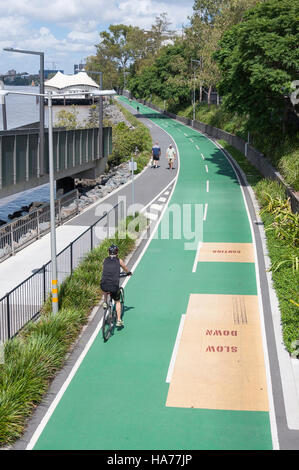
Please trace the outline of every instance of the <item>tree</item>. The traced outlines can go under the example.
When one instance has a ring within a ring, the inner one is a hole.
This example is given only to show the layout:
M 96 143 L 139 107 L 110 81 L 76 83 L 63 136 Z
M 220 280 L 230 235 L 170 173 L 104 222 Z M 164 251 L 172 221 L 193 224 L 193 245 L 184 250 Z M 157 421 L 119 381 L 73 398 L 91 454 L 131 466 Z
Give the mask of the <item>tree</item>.
M 57 113 L 55 122 L 54 127 L 64 127 L 68 130 L 70 130 L 75 129 L 79 127 L 79 124 L 77 119 L 78 113 L 78 112 L 73 104 L 72 109 L 72 111 L 68 111 L 64 109 L 61 110 Z
M 270 0 L 260 3 L 244 14 L 242 22 L 228 30 L 221 39 L 219 50 L 213 55 L 222 72 L 222 79 L 219 85 L 219 90 L 224 99 L 224 103 L 227 109 L 249 118 L 248 124 L 250 129 L 265 129 L 275 126 L 282 126 L 285 132 L 287 116 L 291 105 L 289 96 L 291 91 L 291 83 L 297 76 L 299 64 L 298 41 L 299 43 L 298 26 L 299 4 L 290 0 Z
M 213 54 L 217 49 L 219 41 L 226 30 L 242 21 L 245 11 L 254 6 L 262 0 L 196 0 L 193 7 L 194 13 L 191 19 L 191 27 L 187 30 L 188 40 L 193 37 L 192 46 L 194 55 L 192 56 L 201 62 L 201 67 L 197 71 L 197 80 L 200 86 L 200 96 L 202 96 L 202 91 L 203 87 L 208 89 L 208 104 L 210 104 L 210 97 L 212 89 L 217 87 L 221 77 L 221 73 Z

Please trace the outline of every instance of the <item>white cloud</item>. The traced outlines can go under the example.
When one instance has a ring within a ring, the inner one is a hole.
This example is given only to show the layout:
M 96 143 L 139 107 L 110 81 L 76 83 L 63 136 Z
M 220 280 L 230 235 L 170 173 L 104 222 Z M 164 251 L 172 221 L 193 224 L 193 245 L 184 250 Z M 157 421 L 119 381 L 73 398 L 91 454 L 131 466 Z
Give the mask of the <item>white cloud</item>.
M 87 56 L 95 54 L 95 44 L 100 41 L 99 33 L 107 29 L 110 24 L 124 24 L 137 26 L 147 29 L 155 22 L 155 18 L 162 13 L 167 12 L 171 29 L 176 29 L 187 23 L 187 17 L 192 14 L 192 8 L 193 0 L 136 0 L 86 0 L 53 0 L 47 4 L 40 0 L 15 0 L 9 4 L 0 0 L 0 61 L 1 65 L 0 72 L 5 72 L 9 69 L 18 67 L 22 69 L 27 68 L 29 72 L 37 72 L 37 62 L 32 56 L 3 52 L 2 47 L 14 47 L 45 52 L 45 62 L 55 62 L 59 69 L 64 69 L 68 74 L 73 72 L 73 64 L 84 60 Z

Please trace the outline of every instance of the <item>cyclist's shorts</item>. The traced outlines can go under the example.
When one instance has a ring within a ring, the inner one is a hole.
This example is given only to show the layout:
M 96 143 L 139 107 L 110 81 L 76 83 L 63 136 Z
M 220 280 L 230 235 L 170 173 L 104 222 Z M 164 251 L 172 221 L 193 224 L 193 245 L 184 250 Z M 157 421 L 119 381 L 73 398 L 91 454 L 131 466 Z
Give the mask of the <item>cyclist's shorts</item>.
M 117 291 L 111 292 L 111 296 L 114 301 L 119 301 L 120 299 L 120 294 L 121 292 L 119 288 Z
M 110 292 L 111 296 L 114 301 L 116 301 L 120 300 L 120 296 L 121 290 L 119 288 L 116 290 L 111 290 L 105 286 L 101 285 L 101 289 L 105 292 Z

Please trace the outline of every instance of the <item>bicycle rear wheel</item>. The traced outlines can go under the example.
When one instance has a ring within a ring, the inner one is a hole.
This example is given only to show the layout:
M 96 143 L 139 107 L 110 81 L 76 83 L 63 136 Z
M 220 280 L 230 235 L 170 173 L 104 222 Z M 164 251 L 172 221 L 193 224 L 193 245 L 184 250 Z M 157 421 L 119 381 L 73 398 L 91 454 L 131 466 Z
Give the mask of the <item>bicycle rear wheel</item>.
M 113 313 L 110 304 L 108 304 L 108 306 L 106 310 L 104 310 L 103 323 L 102 328 L 102 332 L 104 341 L 107 341 L 111 335 L 111 332 L 113 328 Z

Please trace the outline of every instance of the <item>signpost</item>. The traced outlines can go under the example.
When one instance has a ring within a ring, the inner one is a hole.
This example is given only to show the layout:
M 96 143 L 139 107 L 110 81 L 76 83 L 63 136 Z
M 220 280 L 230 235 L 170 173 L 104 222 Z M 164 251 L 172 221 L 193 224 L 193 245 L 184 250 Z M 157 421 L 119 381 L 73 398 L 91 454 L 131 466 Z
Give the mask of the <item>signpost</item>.
M 131 160 L 129 163 L 129 168 L 131 172 L 132 180 L 132 200 L 133 214 L 134 219 L 135 217 L 135 211 L 134 204 L 135 206 L 134 188 L 134 172 L 137 168 L 137 163 L 134 159 L 132 155 Z M 136 146 L 135 151 L 135 155 L 136 157 L 138 153 L 138 149 Z

